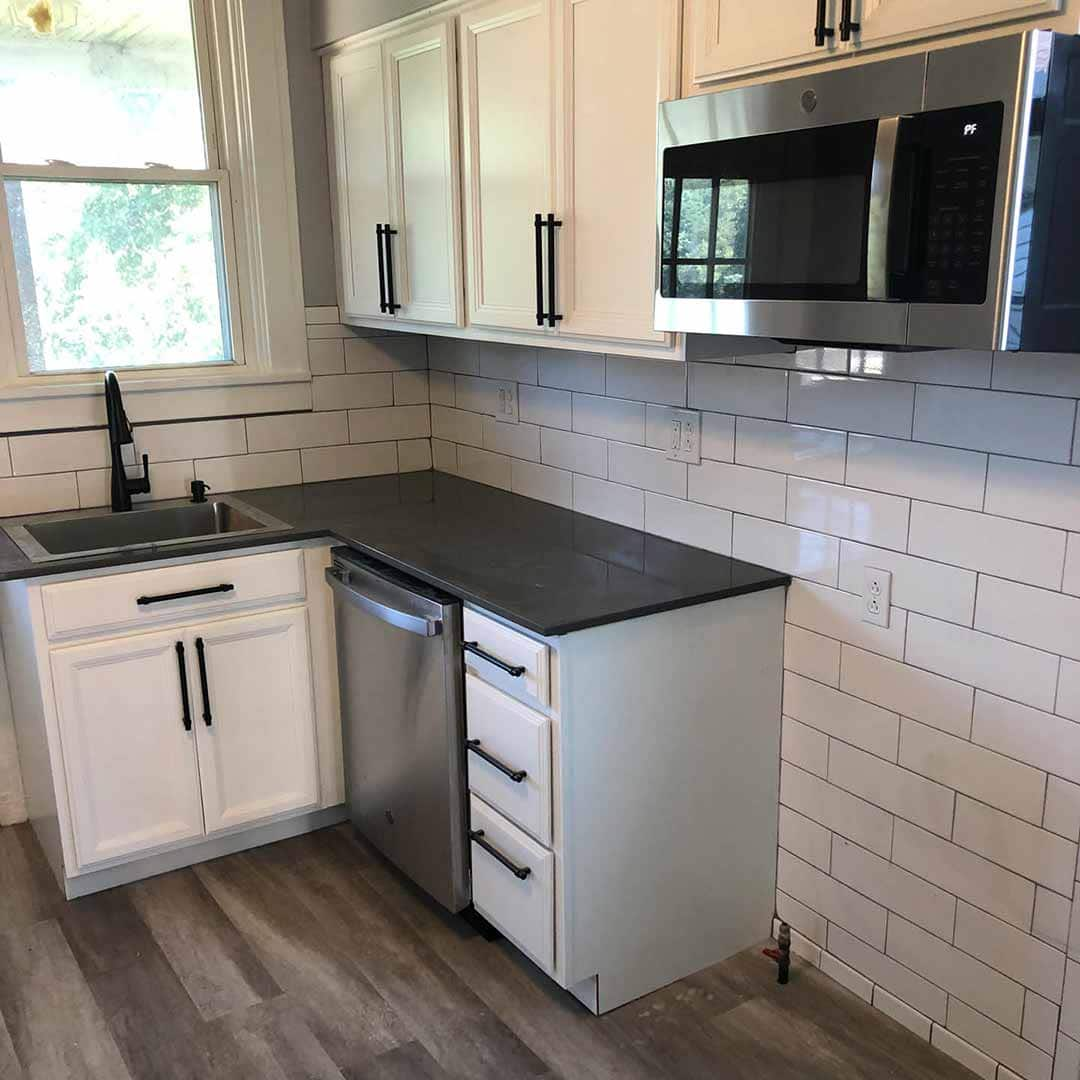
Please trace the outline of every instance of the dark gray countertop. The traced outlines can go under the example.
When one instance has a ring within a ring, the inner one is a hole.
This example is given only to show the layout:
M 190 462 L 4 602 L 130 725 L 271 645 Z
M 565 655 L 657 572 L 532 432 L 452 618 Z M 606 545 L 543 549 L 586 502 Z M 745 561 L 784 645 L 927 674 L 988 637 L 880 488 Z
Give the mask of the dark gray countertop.
M 386 562 L 456 596 L 479 605 L 539 634 L 551 636 L 660 611 L 789 584 L 787 575 L 444 474 L 427 472 L 236 492 L 236 496 L 292 526 L 288 531 L 271 531 L 178 546 L 131 549 L 109 555 L 34 563 L 0 530 L 0 580 L 30 578 L 280 542 L 284 540 L 329 537 Z

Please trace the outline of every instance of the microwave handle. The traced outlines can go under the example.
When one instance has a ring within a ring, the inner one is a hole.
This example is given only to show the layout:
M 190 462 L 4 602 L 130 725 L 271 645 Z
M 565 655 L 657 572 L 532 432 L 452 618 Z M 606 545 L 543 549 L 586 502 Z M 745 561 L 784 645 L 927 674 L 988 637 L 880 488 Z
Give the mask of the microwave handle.
M 878 122 L 871 176 L 869 215 L 867 234 L 867 298 L 871 300 L 888 300 L 888 244 L 890 215 L 894 185 L 897 146 L 902 117 L 882 117 Z

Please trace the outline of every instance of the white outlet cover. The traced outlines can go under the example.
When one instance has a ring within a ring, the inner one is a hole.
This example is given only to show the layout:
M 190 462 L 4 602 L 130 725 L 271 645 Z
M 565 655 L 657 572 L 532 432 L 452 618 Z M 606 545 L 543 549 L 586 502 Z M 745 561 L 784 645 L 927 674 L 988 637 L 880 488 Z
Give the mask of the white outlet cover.
M 517 384 L 512 381 L 500 381 L 496 384 L 495 397 L 496 419 L 501 422 L 514 423 L 519 423 L 518 393 Z
M 692 410 L 677 410 L 673 409 L 669 412 L 670 424 L 669 441 L 666 455 L 669 460 L 681 461 L 700 465 L 700 458 L 701 417 L 699 412 Z
M 891 572 L 880 568 L 864 566 L 864 583 L 862 595 L 862 621 L 887 628 L 890 622 L 891 604 Z

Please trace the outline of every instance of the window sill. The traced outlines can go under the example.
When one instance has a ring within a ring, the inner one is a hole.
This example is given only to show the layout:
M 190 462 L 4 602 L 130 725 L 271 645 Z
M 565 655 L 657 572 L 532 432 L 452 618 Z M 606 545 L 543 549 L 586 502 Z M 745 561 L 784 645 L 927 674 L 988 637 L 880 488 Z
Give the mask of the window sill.
M 310 383 L 311 376 L 309 371 L 255 372 L 239 368 L 211 368 L 183 371 L 175 369 L 121 369 L 116 372 L 124 394 L 149 391 L 184 390 L 211 387 L 250 386 L 297 383 Z M 105 370 L 95 372 L 24 376 L 0 386 L 0 399 L 27 399 L 75 396 L 102 396 Z

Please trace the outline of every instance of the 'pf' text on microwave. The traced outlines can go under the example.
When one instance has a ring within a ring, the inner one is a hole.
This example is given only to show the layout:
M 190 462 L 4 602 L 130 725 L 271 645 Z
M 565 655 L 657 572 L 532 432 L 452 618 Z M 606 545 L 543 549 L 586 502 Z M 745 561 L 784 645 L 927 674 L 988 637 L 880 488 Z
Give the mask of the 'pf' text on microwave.
M 883 345 L 1080 352 L 1080 38 L 1043 31 L 1030 32 L 665 103 L 659 113 L 659 233 L 655 325 L 660 330 Z

